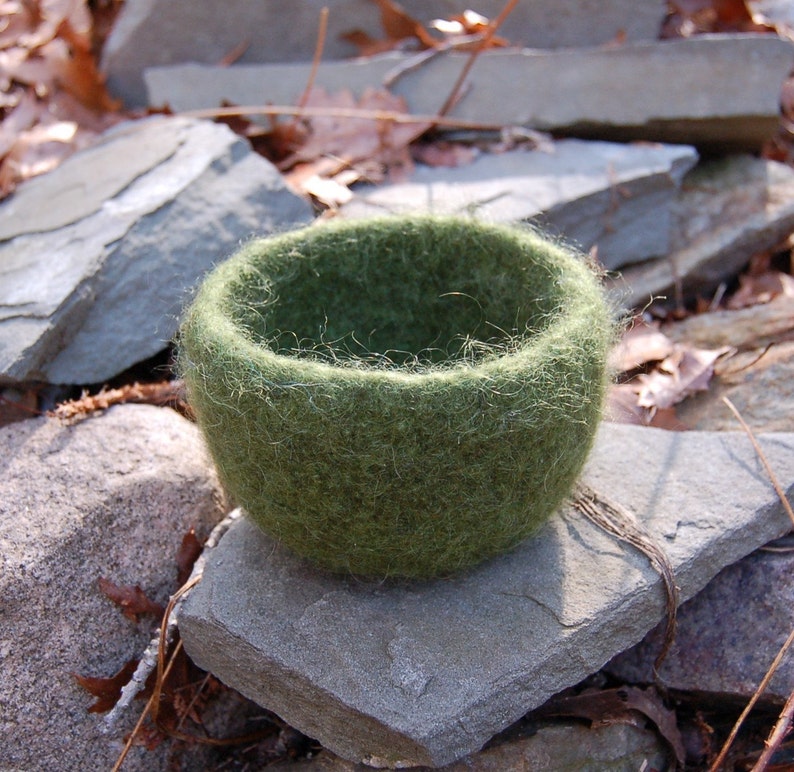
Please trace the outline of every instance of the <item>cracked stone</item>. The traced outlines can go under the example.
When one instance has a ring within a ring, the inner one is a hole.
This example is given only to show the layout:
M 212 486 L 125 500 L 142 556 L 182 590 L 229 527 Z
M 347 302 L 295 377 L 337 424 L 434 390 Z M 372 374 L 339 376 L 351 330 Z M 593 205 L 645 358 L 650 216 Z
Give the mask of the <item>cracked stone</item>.
M 663 617 L 665 602 L 660 579 L 642 555 L 612 539 L 572 509 L 564 506 L 539 534 L 511 552 L 466 573 L 436 582 L 370 583 L 320 572 L 273 542 L 244 517 L 238 521 L 210 555 L 203 580 L 188 598 L 180 616 L 180 628 L 188 654 L 200 665 L 346 759 L 364 763 L 441 766 L 480 749 L 486 741 L 552 695 L 586 677 L 639 640 Z M 644 427 L 603 424 L 584 477 L 597 492 L 625 506 L 665 548 L 684 600 L 694 595 L 723 568 L 791 528 L 748 438 L 742 433 L 671 433 Z M 758 438 L 781 479 L 794 479 L 794 435 L 769 433 Z

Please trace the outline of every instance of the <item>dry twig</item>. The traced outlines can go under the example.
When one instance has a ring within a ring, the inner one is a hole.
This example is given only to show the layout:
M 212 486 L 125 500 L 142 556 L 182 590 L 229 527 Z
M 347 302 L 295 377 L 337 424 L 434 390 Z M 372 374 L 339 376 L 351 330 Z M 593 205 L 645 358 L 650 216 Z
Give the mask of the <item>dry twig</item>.
M 765 747 L 755 766 L 753 767 L 752 772 L 762 772 L 767 769 L 774 755 L 779 748 L 788 733 L 794 719 L 794 690 L 787 700 L 778 720 L 770 735 L 765 743 Z M 792 631 L 792 637 L 794 637 L 794 631 Z
M 490 23 L 480 42 L 471 53 L 448 97 L 439 111 L 437 118 L 445 116 L 452 108 L 456 104 L 466 79 L 477 58 L 489 45 L 495 33 L 517 4 L 518 0 L 508 0 L 499 15 Z
M 387 110 L 371 110 L 355 108 L 323 107 L 302 107 L 283 105 L 254 105 L 250 106 L 233 106 L 183 111 L 177 115 L 194 118 L 217 118 L 260 115 L 269 116 L 296 116 L 308 118 L 319 117 L 350 118 L 380 122 L 391 122 L 399 124 L 431 124 L 450 128 L 492 130 L 498 131 L 504 128 L 503 124 L 481 122 L 463 119 L 449 118 L 437 115 L 414 114 Z
M 136 670 L 129 682 L 122 690 L 121 697 L 113 708 L 106 716 L 104 722 L 105 731 L 112 730 L 124 710 L 129 707 L 134 699 L 144 688 L 149 677 L 154 670 L 160 667 L 160 654 L 164 640 L 166 646 L 170 643 L 177 626 L 179 605 L 170 605 L 165 614 L 163 623 L 143 654 Z M 223 535 L 242 514 L 239 508 L 229 513 L 213 530 L 204 545 L 203 551 L 194 565 L 190 577 L 174 597 L 184 592 L 185 586 L 194 586 L 203 574 L 207 551 L 217 545 Z
M 747 717 L 766 689 L 776 671 L 794 642 L 794 629 L 789 636 L 773 661 L 758 687 L 740 715 L 718 755 L 709 767 L 709 772 L 719 772 L 726 757 L 740 729 Z

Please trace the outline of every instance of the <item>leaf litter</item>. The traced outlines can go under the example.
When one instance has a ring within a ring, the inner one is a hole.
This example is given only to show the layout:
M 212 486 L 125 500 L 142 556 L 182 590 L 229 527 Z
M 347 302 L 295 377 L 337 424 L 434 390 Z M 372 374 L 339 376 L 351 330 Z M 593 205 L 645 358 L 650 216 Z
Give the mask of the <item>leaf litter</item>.
M 0 29 L 0 198 L 8 194 L 23 180 L 51 170 L 76 150 L 86 146 L 100 133 L 121 119 L 120 104 L 110 97 L 97 67 L 93 50 L 92 17 L 84 0 L 42 0 L 35 2 L 20 0 L 3 0 L 1 4 Z

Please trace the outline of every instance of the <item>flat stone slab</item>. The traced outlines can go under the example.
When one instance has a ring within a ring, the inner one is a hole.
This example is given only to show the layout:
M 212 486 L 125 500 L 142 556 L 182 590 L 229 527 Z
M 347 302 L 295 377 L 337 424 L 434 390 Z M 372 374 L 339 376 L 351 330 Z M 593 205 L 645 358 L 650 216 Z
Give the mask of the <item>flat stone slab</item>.
M 708 293 L 741 269 L 753 254 L 775 247 L 794 229 L 794 171 L 787 164 L 743 155 L 702 163 L 683 179 L 680 194 L 671 206 L 670 254 L 661 259 L 626 268 L 618 279 L 612 281 L 612 287 L 627 306 L 644 305 L 653 296 L 672 296 L 679 281 L 688 293 Z
M 442 772 L 511 772 L 517 770 L 529 772 L 551 772 L 589 770 L 609 770 L 613 772 L 636 772 L 641 769 L 661 770 L 669 768 L 670 754 L 654 730 L 626 723 L 604 723 L 587 726 L 582 722 L 562 722 L 558 719 L 551 724 L 532 726 L 532 734 L 497 743 L 479 753 L 444 767 Z M 342 759 L 324 749 L 314 758 L 274 765 L 273 770 L 290 770 L 294 772 L 371 772 L 371 767 Z
M 323 574 L 274 543 L 245 518 L 238 520 L 209 557 L 204 577 L 181 609 L 180 626 L 185 647 L 196 662 L 344 758 L 379 766 L 416 765 L 440 766 L 479 749 L 491 737 L 555 693 L 578 682 L 635 643 L 663 617 L 665 601 L 660 578 L 641 554 L 606 535 L 573 509 L 563 508 L 539 533 L 516 550 L 457 577 L 428 583 L 376 584 Z M 643 427 L 603 424 L 584 477 L 595 490 L 628 508 L 667 550 L 684 600 L 698 592 L 719 570 L 791 528 L 747 436 L 733 433 L 671 433 Z M 794 480 L 794 434 L 767 434 L 758 438 L 781 480 Z
M 192 526 L 201 540 L 225 514 L 223 495 L 197 427 L 170 409 L 143 405 L 124 405 L 68 426 L 53 418 L 28 419 L 0 429 L 0 654 L 3 684 L 0 705 L 0 770 L 110 770 L 140 713 L 139 703 L 121 718 L 113 733 L 103 734 L 103 716 L 87 711 L 95 699 L 78 685 L 73 674 L 108 678 L 142 653 L 159 621 L 149 614 L 134 624 L 98 589 L 97 580 L 103 576 L 118 585 L 139 585 L 153 601 L 164 605 L 176 587 L 176 557 L 182 538 Z M 165 772 L 172 768 L 167 742 L 152 752 L 135 746 L 123 767 L 133 772 Z M 196 769 L 208 769 L 206 755 L 199 754 Z
M 747 34 L 743 35 L 707 35 L 678 40 L 627 43 L 621 46 L 547 51 L 536 49 L 505 49 L 482 54 L 470 72 L 467 92 L 449 115 L 487 125 L 521 125 L 580 137 L 622 141 L 641 140 L 696 145 L 718 150 L 757 149 L 776 132 L 779 121 L 780 90 L 794 62 L 794 44 L 772 35 Z M 296 104 L 309 79 L 310 64 L 238 65 L 224 68 L 190 64 L 145 70 L 150 105 L 168 104 L 174 111 L 216 107 L 225 99 L 239 105 Z M 460 52 L 440 55 L 403 73 L 388 89 L 405 98 L 410 111 L 419 114 L 436 114 L 453 88 L 468 57 Z M 410 57 L 398 54 L 363 60 L 322 63 L 315 82 L 330 92 L 347 89 L 358 95 L 367 87 L 381 88 L 385 78 Z
M 98 143 L 67 159 L 57 170 L 24 183 L 11 198 L 0 204 L 0 384 L 34 381 L 69 384 L 99 383 L 164 349 L 175 332 L 179 313 L 190 289 L 211 266 L 229 255 L 241 240 L 311 220 L 310 206 L 287 190 L 278 171 L 224 125 L 181 118 L 157 117 L 119 125 L 105 134 Z
M 375 186 L 355 186 L 355 197 L 340 210 L 343 217 L 362 217 L 386 213 L 429 212 L 476 217 L 491 222 L 531 222 L 586 250 L 597 244 L 599 259 L 608 269 L 666 254 L 670 251 L 671 212 L 683 175 L 697 162 L 697 153 L 692 147 L 645 144 L 627 145 L 616 143 L 576 140 L 556 140 L 550 149 L 524 150 L 479 155 L 472 163 L 452 168 L 433 168 L 419 165 L 408 182 Z
M 127 0 L 104 48 L 102 62 L 111 90 L 132 105 L 143 106 L 146 96 L 141 75 L 144 67 L 181 62 L 217 63 L 236 50 L 242 62 L 312 61 L 321 5 L 329 7 L 328 29 L 323 54 L 325 61 L 357 56 L 358 50 L 341 35 L 356 28 L 377 39 L 383 37 L 379 7 L 370 0 L 326 0 L 322 5 L 312 0 L 291 0 L 287 3 L 253 3 L 248 0 L 228 0 L 221 5 L 213 0 Z M 664 0 L 602 0 L 594 13 L 590 0 L 535 0 L 517 5 L 498 32 L 514 44 L 542 48 L 603 45 L 623 35 L 627 41 L 656 39 L 665 15 Z M 461 13 L 465 6 L 454 0 L 402 0 L 400 5 L 423 23 Z M 493 19 L 505 4 L 500 0 L 478 0 L 476 11 Z

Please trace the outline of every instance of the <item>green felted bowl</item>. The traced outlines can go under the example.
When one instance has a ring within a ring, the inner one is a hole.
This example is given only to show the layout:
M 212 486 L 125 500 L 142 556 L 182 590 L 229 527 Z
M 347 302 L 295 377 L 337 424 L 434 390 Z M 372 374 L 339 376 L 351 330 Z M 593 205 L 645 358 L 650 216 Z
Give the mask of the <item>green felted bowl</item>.
M 589 452 L 601 414 L 606 385 L 606 355 L 613 331 L 598 283 L 581 258 L 531 232 L 453 218 L 395 217 L 361 221 L 339 221 L 249 243 L 207 277 L 185 317 L 180 331 L 180 364 L 193 408 L 226 488 L 262 529 L 299 554 L 330 570 L 374 577 L 427 577 L 446 575 L 509 549 L 536 530 L 558 507 L 571 488 Z

